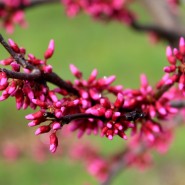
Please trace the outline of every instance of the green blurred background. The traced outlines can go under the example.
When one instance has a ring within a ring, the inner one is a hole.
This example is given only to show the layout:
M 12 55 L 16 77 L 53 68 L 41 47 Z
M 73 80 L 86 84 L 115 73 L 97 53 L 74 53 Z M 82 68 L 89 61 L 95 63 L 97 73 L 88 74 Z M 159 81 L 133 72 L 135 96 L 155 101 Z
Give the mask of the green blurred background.
M 42 58 L 49 41 L 52 37 L 55 41 L 56 48 L 54 56 L 48 61 L 53 65 L 54 71 L 66 79 L 73 79 L 68 67 L 71 62 L 83 71 L 85 77 L 88 77 L 93 68 L 97 68 L 100 76 L 116 74 L 117 78 L 116 84 L 123 84 L 125 88 L 132 87 L 137 88 L 139 85 L 139 75 L 143 73 L 147 74 L 149 80 L 153 85 L 163 74 L 162 68 L 167 64 L 165 57 L 165 51 L 166 43 L 160 43 L 156 45 L 150 45 L 147 35 L 136 33 L 123 25 L 114 22 L 108 23 L 104 23 L 96 22 L 84 15 L 80 15 L 73 19 L 70 19 L 66 17 L 63 9 L 58 5 L 49 5 L 27 10 L 26 15 L 29 24 L 28 30 L 17 27 L 13 35 L 6 35 L 4 31 L 0 31 L 6 39 L 10 37 L 18 43 L 26 48 L 28 52 Z M 73 164 L 63 156 L 57 156 L 49 154 L 48 160 L 39 163 L 28 157 L 24 157 L 14 162 L 10 162 L 0 159 L 0 184 L 15 185 L 69 185 L 71 184 L 78 185 L 87 183 L 98 184 L 92 177 L 91 178 L 80 163 Z M 131 185 L 137 183 L 137 185 L 154 185 L 158 184 L 169 185 L 185 185 L 185 179 L 184 175 L 185 169 L 184 128 L 181 126 L 176 132 L 176 136 L 172 146 L 167 154 L 163 155 L 155 154 L 154 166 L 145 172 L 140 172 L 136 169 L 129 169 L 125 171 L 117 177 L 113 184 L 116 185 Z M 38 139 L 34 135 L 34 128 L 28 128 L 24 116 L 33 110 L 21 111 L 17 111 L 15 107 L 15 103 L 12 98 L 0 104 L 0 134 L 1 144 L 5 141 L 19 137 L 26 146 L 28 152 L 33 140 Z M 98 143 L 101 147 L 104 154 L 113 152 L 124 146 L 124 141 L 118 138 L 111 141 L 93 136 L 89 137 L 91 142 Z M 4 50 L 4 48 L 0 47 L 0 60 L 9 56 Z M 60 143 L 65 142 L 62 138 Z

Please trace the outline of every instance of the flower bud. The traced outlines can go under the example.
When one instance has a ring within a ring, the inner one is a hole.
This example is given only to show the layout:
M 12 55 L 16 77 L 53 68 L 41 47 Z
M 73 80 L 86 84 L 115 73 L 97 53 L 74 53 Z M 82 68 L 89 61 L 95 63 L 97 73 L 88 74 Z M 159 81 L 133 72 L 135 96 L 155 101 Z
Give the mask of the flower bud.
M 52 57 L 52 56 L 54 52 L 54 40 L 52 40 L 54 39 L 50 40 L 48 47 L 44 55 L 44 57 L 46 60 Z
M 58 146 L 58 139 L 55 133 L 52 133 L 50 136 L 50 150 L 53 154 L 55 152 Z
M 10 47 L 15 51 L 13 52 L 20 53 L 20 50 L 18 46 L 12 39 L 8 39 L 8 41 L 10 45 Z
M 51 128 L 49 127 L 51 126 L 46 125 L 42 125 L 44 126 L 40 126 L 35 132 L 35 135 L 37 135 L 49 132 Z

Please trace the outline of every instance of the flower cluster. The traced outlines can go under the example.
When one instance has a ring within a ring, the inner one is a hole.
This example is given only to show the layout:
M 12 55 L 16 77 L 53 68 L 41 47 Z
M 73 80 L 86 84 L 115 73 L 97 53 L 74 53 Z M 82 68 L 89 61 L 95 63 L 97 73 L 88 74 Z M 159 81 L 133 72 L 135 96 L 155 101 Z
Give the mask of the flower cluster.
M 4 70 L 2 69 L 0 73 L 0 88 L 2 92 L 2 94 L 0 97 L 0 101 L 4 100 L 11 96 L 15 97 L 17 108 L 18 110 L 22 108 L 25 109 L 29 106 L 33 109 L 35 109 L 38 101 L 45 101 L 48 97 L 48 93 L 50 93 L 47 86 L 43 82 L 39 81 L 37 83 L 34 79 L 32 80 L 20 79 L 12 78 L 8 78 L 12 75 L 21 74 L 29 75 L 33 72 L 31 70 L 27 68 L 23 68 L 24 72 L 23 74 L 21 71 L 21 64 L 19 64 L 12 56 L 8 58 L 0 61 L 0 64 L 6 66 L 10 66 L 12 71 L 9 71 L 5 69 Z M 33 67 L 37 67 L 41 73 L 51 73 L 52 69 L 51 65 L 47 65 L 47 59 L 48 59 L 52 56 L 54 49 L 54 42 L 52 39 L 49 44 L 48 48 L 45 54 L 45 58 L 46 59 L 42 60 L 37 59 L 34 55 L 30 54 L 28 54 L 28 58 L 27 60 Z M 13 40 L 9 39 L 9 44 L 11 48 L 16 54 L 17 55 L 24 57 L 26 53 L 25 49 L 18 46 Z
M 132 0 L 112 0 L 108 1 L 102 0 L 97 0 L 93 1 L 89 0 L 78 0 L 80 1 L 72 0 L 62 0 L 62 1 L 66 8 L 68 16 L 72 16 L 71 17 L 75 16 L 78 12 L 82 10 L 89 15 L 96 19 L 103 20 L 116 20 L 122 22 L 126 24 L 131 24 L 132 22 L 135 18 L 134 14 L 128 9 L 128 6 L 131 1 Z
M 166 50 L 166 54 L 168 61 L 170 65 L 171 66 L 168 66 L 164 67 L 164 71 L 171 74 L 171 80 L 173 77 L 171 84 L 174 84 L 176 81 L 178 84 L 179 90 L 183 92 L 184 95 L 185 93 L 185 42 L 184 38 L 181 37 L 179 43 L 179 49 L 175 48 L 173 50 L 169 45 Z
M 8 33 L 12 33 L 14 30 L 14 26 L 15 24 L 19 24 L 20 26 L 25 27 L 27 24 L 25 20 L 24 15 L 23 7 L 29 5 L 29 0 L 3 0 L 3 2 L 0 2 L 0 20 L 1 26 L 5 28 L 7 32 Z
M 175 96 L 176 91 L 168 89 L 171 87 L 173 76 L 165 75 L 157 84 L 154 89 L 150 86 L 145 75 L 141 75 L 141 85 L 139 89 L 123 89 L 122 85 L 113 86 L 112 84 L 115 80 L 116 76 L 98 78 L 98 71 L 94 69 L 87 80 L 84 79 L 81 71 L 71 63 L 70 70 L 75 78 L 74 83 L 69 81 L 65 81 L 52 72 L 52 66 L 47 64 L 48 59 L 54 54 L 54 41 L 51 40 L 44 55 L 44 59 L 38 59 L 32 54 L 28 54 L 26 60 L 26 50 L 18 46 L 15 42 L 10 39 L 8 45 L 1 36 L 1 42 L 12 56 L 4 60 L 0 61 L 1 65 L 9 65 L 11 70 L 5 69 L 1 69 L 0 76 L 0 89 L 3 93 L 0 97 L 1 101 L 10 97 L 15 97 L 17 109 L 30 107 L 34 109 L 37 107 L 39 110 L 26 116 L 26 120 L 30 120 L 28 127 L 39 126 L 35 132 L 36 135 L 46 133 L 50 133 L 49 139 L 50 141 L 50 150 L 53 154 L 56 150 L 58 145 L 57 131 L 61 129 L 65 125 L 70 123 L 70 127 L 71 131 L 78 130 L 78 137 L 80 137 L 85 133 L 90 134 L 92 133 L 97 134 L 100 129 L 101 135 L 106 137 L 111 140 L 117 135 L 127 140 L 126 131 L 131 130 L 132 135 L 138 134 L 149 142 L 154 143 L 158 137 L 163 131 L 160 122 L 169 118 L 178 111 L 169 103 Z M 52 83 L 58 86 L 52 89 L 48 87 L 48 82 Z M 172 56 L 167 58 L 170 62 L 174 56 Z M 182 38 L 180 42 L 181 51 L 182 53 Z M 108 94 L 112 94 L 114 98 L 109 98 Z M 174 61 L 172 66 L 175 66 Z

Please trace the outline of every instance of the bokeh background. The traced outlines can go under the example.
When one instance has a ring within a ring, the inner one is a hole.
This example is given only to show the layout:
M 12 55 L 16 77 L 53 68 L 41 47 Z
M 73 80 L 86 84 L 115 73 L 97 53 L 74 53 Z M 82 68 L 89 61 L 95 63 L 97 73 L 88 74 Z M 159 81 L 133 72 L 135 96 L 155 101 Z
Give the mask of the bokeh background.
M 2 29 L 1 32 L 6 39 L 10 37 L 18 43 L 26 48 L 28 52 L 42 58 L 49 41 L 52 37 L 54 39 L 56 48 L 54 56 L 48 61 L 53 65 L 54 71 L 65 79 L 74 80 L 69 70 L 69 64 L 72 63 L 82 70 L 85 77 L 88 77 L 93 68 L 97 68 L 100 76 L 116 74 L 117 78 L 116 84 L 122 84 L 127 88 L 131 87 L 135 88 L 139 87 L 139 75 L 144 72 L 148 77 L 149 80 L 153 85 L 163 74 L 162 68 L 167 64 L 165 57 L 165 50 L 167 43 L 159 43 L 153 46 L 149 41 L 147 35 L 135 32 L 124 26 L 119 23 L 114 22 L 108 23 L 102 23 L 94 21 L 90 18 L 84 15 L 79 15 L 73 19 L 66 17 L 64 10 L 61 6 L 52 4 L 30 9 L 26 13 L 26 17 L 29 23 L 28 29 L 22 29 L 17 27 L 13 35 L 7 35 Z M 35 143 L 43 141 L 41 137 L 34 137 L 35 128 L 28 128 L 24 116 L 33 110 L 20 111 L 16 111 L 14 99 L 9 98 L 6 102 L 0 102 L 0 184 L 15 185 L 66 185 L 95 184 L 99 183 L 87 173 L 81 162 L 72 163 L 63 150 L 62 146 L 71 141 L 60 138 L 60 147 L 62 152 L 55 155 L 48 153 L 47 158 L 35 159 L 32 153 L 38 146 Z M 113 185 L 131 185 L 137 183 L 137 185 L 155 185 L 159 184 L 168 185 L 185 185 L 185 145 L 184 128 L 183 125 L 176 130 L 174 141 L 168 153 L 164 155 L 155 154 L 153 167 L 143 172 L 133 169 L 124 170 L 115 180 Z M 96 136 L 84 137 L 99 147 L 104 155 L 111 153 L 124 147 L 125 142 L 119 138 L 115 138 L 111 141 Z M 25 150 L 25 154 L 15 160 L 10 156 L 9 160 L 4 158 L 4 148 L 6 144 L 11 146 L 12 142 Z M 9 56 L 0 45 L 0 60 Z M 147 17 L 142 11 L 136 7 L 136 11 L 140 11 L 143 21 Z

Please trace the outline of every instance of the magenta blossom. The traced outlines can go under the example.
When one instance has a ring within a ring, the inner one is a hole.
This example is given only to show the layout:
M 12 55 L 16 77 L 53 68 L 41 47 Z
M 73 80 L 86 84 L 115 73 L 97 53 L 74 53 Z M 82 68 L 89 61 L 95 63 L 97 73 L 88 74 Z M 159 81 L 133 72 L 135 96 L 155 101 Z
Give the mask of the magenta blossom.
M 27 22 L 25 21 L 23 7 L 29 5 L 29 0 L 3 0 L 3 1 L 2 5 L 0 2 L 0 20 L 1 26 L 5 28 L 8 34 L 9 33 L 13 33 L 15 24 L 18 24 L 23 27 L 25 27 L 27 26 Z

